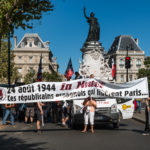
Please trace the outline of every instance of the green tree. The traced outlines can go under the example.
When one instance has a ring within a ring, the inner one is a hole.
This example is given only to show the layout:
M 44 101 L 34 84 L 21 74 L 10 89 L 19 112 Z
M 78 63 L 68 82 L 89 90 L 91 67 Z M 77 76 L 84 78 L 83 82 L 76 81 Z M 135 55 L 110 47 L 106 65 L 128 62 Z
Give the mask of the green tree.
M 61 82 L 62 80 L 61 74 L 60 76 L 57 72 L 48 73 L 50 72 L 43 72 L 42 75 L 42 81 L 45 82 L 43 81 L 48 82 Z M 24 79 L 24 83 L 26 84 L 30 84 L 37 81 L 37 74 L 35 70 L 32 69 L 31 68 L 25 76 Z
M 49 72 L 44 72 L 42 75 L 42 79 L 43 81 L 52 82 L 61 82 L 62 80 L 61 74 L 60 76 L 57 72 L 47 73 Z
M 145 68 L 143 68 L 139 69 L 138 75 L 137 73 L 138 78 L 147 77 L 148 79 L 148 84 L 150 88 L 150 57 L 148 57 L 144 62 Z
M 0 37 L 9 32 L 10 32 L 13 34 L 15 28 L 21 27 L 21 28 L 25 30 L 27 28 L 32 28 L 31 20 L 38 20 L 42 18 L 43 13 L 45 13 L 53 10 L 54 4 L 53 6 L 50 0 L 0 0 Z
M 20 27 L 25 30 L 27 28 L 32 28 L 32 25 L 31 20 L 38 20 L 42 18 L 43 13 L 49 12 L 53 10 L 54 4 L 53 6 L 50 0 L 0 0 L 0 50 L 1 57 L 0 59 L 3 59 L 2 55 L 4 55 L 5 54 L 1 54 L 2 52 L 2 44 L 1 39 L 3 39 L 6 34 L 11 33 L 13 36 L 14 30 Z M 6 73 L 7 66 L 6 68 L 6 66 L 2 69 L 5 70 L 2 74 L 1 72 L 1 78 L 9 76 Z M 6 63 L 8 62 L 8 56 L 7 59 L 1 60 L 1 64 L 2 66 Z M 12 79 L 14 78 L 13 73 L 11 73 Z M 15 64 L 11 64 L 11 68 L 12 70 L 12 66 Z M 7 54 L 4 52 L 3 52 L 3 53 Z M 6 48 L 5 49 L 6 51 Z
M 24 80 L 25 85 L 26 84 L 30 84 L 36 82 L 37 78 L 37 76 L 35 70 L 31 69 L 27 71 L 29 72 L 25 75 Z
M 0 54 L 0 83 L 7 83 L 8 73 L 8 51 L 7 44 L 8 44 L 6 39 L 3 39 L 2 42 L 2 50 Z M 11 83 L 14 83 L 17 78 L 19 78 L 18 71 L 17 73 L 17 69 L 18 68 L 14 67 L 14 61 L 13 63 L 14 57 L 14 56 L 11 50 L 11 56 L 10 58 L 11 64 L 10 68 L 11 66 Z

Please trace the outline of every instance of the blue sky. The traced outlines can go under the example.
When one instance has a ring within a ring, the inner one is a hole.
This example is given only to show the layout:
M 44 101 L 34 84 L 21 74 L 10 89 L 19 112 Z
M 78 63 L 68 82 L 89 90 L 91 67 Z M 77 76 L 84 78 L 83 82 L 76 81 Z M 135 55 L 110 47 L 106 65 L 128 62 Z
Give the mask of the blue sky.
M 114 38 L 119 35 L 131 35 L 135 38 L 139 38 L 139 45 L 141 49 L 145 51 L 145 56 L 150 56 L 150 0 L 51 0 L 55 6 L 54 11 L 48 13 L 42 16 L 44 17 L 39 21 L 34 21 L 34 26 L 33 30 L 27 30 L 25 31 L 21 29 L 16 30 L 15 34 L 18 38 L 18 43 L 21 39 L 25 33 L 38 33 L 44 42 L 48 40 L 50 41 L 50 50 L 52 51 L 53 55 L 57 57 L 57 61 L 59 65 L 59 72 L 64 74 L 70 57 L 72 60 L 74 71 L 78 71 L 79 65 L 79 57 L 82 61 L 82 54 L 80 50 L 82 47 L 86 39 L 88 33 L 89 27 L 84 16 L 83 11 L 83 7 L 86 7 L 86 12 L 89 17 L 90 12 L 94 12 L 95 16 L 98 20 L 100 24 L 100 41 L 107 52 L 113 42 Z

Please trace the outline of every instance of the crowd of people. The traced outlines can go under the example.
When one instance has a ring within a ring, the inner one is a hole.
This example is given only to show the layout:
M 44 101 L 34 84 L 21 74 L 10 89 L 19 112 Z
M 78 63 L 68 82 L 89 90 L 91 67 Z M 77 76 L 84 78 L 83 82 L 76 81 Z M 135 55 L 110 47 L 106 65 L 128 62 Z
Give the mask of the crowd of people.
M 32 124 L 35 122 L 36 122 L 37 130 L 38 133 L 41 133 L 41 124 L 49 122 L 61 124 L 64 127 L 71 127 L 71 116 L 72 116 L 71 112 L 72 108 L 72 104 L 71 101 L 57 101 L 53 102 L 41 102 L 33 103 L 19 104 L 13 105 L 15 104 L 4 104 L 0 105 L 0 115 L 2 119 L 1 126 L 6 126 L 4 125 L 8 124 L 8 120 L 12 121 L 9 123 L 13 126 L 15 125 L 15 121 L 18 121 L 23 122 L 26 124 Z M 81 132 L 85 132 L 87 131 L 88 119 L 89 119 L 91 127 L 91 132 L 94 133 L 94 116 L 95 112 L 96 102 L 94 99 L 90 99 L 88 96 L 83 103 L 84 111 L 83 110 L 84 118 L 84 130 Z M 80 79 L 83 77 L 77 72 L 75 72 L 75 81 L 76 79 Z M 91 78 L 95 77 L 94 76 L 93 73 L 90 77 Z
M 68 101 L 56 101 L 54 102 L 47 102 L 43 103 L 41 102 L 35 103 L 17 104 L 1 104 L 0 107 L 0 116 L 2 119 L 1 126 L 5 126 L 8 122 L 8 120 L 10 120 L 10 124 L 13 126 L 15 125 L 15 121 L 22 121 L 26 124 L 34 124 L 32 123 L 36 121 L 37 123 L 37 132 L 40 133 L 41 131 L 40 129 L 41 123 L 51 122 L 56 123 L 58 123 L 65 127 L 70 126 L 71 112 L 71 103 Z M 76 79 L 80 79 L 83 77 L 77 72 L 75 72 L 75 81 Z
M 16 104 L 2 104 L 0 110 L 0 115 L 2 119 L 1 125 L 4 126 L 8 124 L 10 124 L 13 126 L 15 125 L 15 121 L 23 122 L 26 124 L 30 124 L 32 125 L 35 121 L 37 125 L 37 133 L 41 134 L 41 124 L 49 122 L 53 123 L 57 123 L 63 126 L 64 127 L 71 127 L 70 121 L 71 123 L 71 119 L 72 113 L 71 115 L 72 106 L 72 102 L 70 101 L 56 101 L 54 102 L 44 102 L 46 103 L 40 102 L 36 103 Z M 87 126 L 89 121 L 91 128 L 91 132 L 94 133 L 94 119 L 96 103 L 95 99 L 91 97 L 89 97 L 84 100 L 83 105 L 84 125 L 84 130 L 81 132 L 85 133 L 87 130 Z
M 134 112 L 137 113 L 135 112 L 140 113 L 141 113 L 141 106 L 143 99 L 135 99 L 134 102 Z
M 57 101 L 53 102 L 49 102 L 41 103 L 42 102 L 35 103 L 17 104 L 1 104 L 0 107 L 0 115 L 2 119 L 1 126 L 6 126 L 4 125 L 10 124 L 13 126 L 15 125 L 15 121 L 23 122 L 26 124 L 32 124 L 35 122 L 37 122 L 37 132 L 39 133 L 41 132 L 40 127 L 42 123 L 46 123 L 49 122 L 62 124 L 62 126 L 67 127 L 71 124 L 69 124 L 69 119 L 71 119 L 71 103 L 68 101 Z
M 26 124 L 33 124 L 35 121 L 37 124 L 37 133 L 41 134 L 41 124 L 49 122 L 54 123 L 58 123 L 58 124 L 63 126 L 64 127 L 71 127 L 70 121 L 72 114 L 71 115 L 72 106 L 72 102 L 70 101 L 57 101 L 53 102 L 46 102 L 44 103 L 40 102 L 36 103 L 16 104 L 17 105 L 11 104 L 1 104 L 0 111 L 0 116 L 2 119 L 1 125 L 4 126 L 7 124 L 11 124 L 13 126 L 15 125 L 15 121 L 23 122 Z M 95 99 L 91 97 L 89 97 L 84 100 L 83 105 L 84 126 L 82 132 L 86 134 L 87 130 L 88 123 L 90 123 L 91 131 L 93 134 L 94 132 L 94 117 L 95 113 L 96 103 Z M 145 131 L 142 135 L 149 135 L 150 127 L 149 129 L 150 119 L 150 98 L 145 99 L 145 121 L 146 119 L 145 126 Z
M 70 101 L 56 101 L 52 102 L 39 102 L 35 103 L 17 104 L 1 104 L 0 107 L 0 116 L 2 119 L 1 126 L 5 126 L 8 122 L 9 119 L 11 121 L 11 125 L 14 126 L 16 121 L 24 122 L 26 124 L 32 124 L 36 121 L 37 129 L 37 133 L 41 134 L 41 124 L 47 123 L 48 122 L 57 123 L 63 126 L 64 127 L 71 127 L 71 119 L 72 113 L 71 115 L 72 106 L 72 102 Z M 84 127 L 81 133 L 86 133 L 87 129 L 88 123 L 90 123 L 91 131 L 91 133 L 94 133 L 94 117 L 95 113 L 96 103 L 95 99 L 91 97 L 88 97 L 84 100 L 83 105 Z M 149 135 L 150 127 L 149 129 L 150 119 L 150 98 L 147 98 L 145 101 L 146 106 L 145 111 L 145 121 L 146 119 L 145 126 L 145 130 L 144 135 Z M 142 99 L 135 99 L 134 102 L 135 114 L 136 112 L 141 113 L 141 103 Z M 78 72 L 75 72 L 75 79 L 80 79 L 82 78 Z M 91 73 L 90 78 L 94 78 L 94 77 L 93 73 L 92 75 Z

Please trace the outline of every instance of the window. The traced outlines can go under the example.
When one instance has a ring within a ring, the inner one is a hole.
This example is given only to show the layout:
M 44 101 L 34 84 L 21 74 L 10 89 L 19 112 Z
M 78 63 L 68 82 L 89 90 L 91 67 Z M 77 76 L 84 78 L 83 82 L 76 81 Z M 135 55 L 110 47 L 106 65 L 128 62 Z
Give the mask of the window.
M 121 75 L 121 82 L 124 82 L 124 75 Z
M 29 62 L 32 63 L 32 60 L 33 56 L 29 56 Z
M 130 61 L 130 67 L 131 65 L 130 69 L 133 65 L 133 60 Z
M 120 69 L 121 68 L 125 67 L 124 66 L 124 62 L 125 63 L 123 58 L 121 58 L 119 62 Z
M 38 47 L 41 48 L 41 42 L 38 42 Z
M 132 81 L 132 75 L 129 75 L 129 80 Z
M 18 56 L 18 61 L 21 62 L 22 60 L 22 56 Z
M 24 42 L 21 42 L 21 48 L 25 47 L 24 46 Z
M 137 69 L 138 68 L 142 67 L 141 66 L 141 59 L 137 59 L 136 62 Z
M 32 47 L 32 42 L 30 42 L 29 45 L 29 47 Z
M 137 59 L 136 64 L 136 66 L 141 66 L 141 59 Z
M 21 73 L 22 72 L 22 68 L 18 68 L 18 72 Z
M 117 104 L 121 104 L 127 102 L 132 100 L 130 99 L 118 98 L 116 98 L 117 102 Z

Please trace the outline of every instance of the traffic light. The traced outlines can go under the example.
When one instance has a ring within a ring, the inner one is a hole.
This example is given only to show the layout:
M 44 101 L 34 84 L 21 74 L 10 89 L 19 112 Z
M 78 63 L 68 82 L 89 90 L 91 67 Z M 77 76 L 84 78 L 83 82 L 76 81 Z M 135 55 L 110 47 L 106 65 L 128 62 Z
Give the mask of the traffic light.
M 128 55 L 126 58 L 125 56 L 125 68 L 128 69 L 131 67 L 131 59 Z

